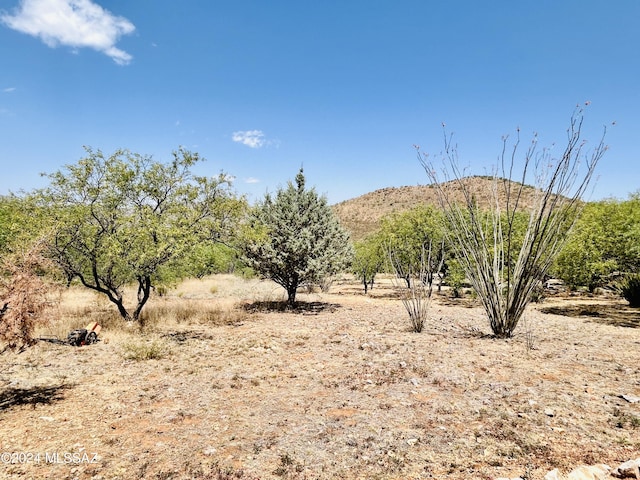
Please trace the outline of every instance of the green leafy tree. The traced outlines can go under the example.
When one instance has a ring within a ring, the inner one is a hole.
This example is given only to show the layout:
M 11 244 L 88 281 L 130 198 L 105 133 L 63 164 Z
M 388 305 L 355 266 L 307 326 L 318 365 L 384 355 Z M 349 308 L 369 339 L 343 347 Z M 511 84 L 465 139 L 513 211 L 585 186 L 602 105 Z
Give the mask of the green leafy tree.
M 591 292 L 597 287 L 605 284 L 614 272 L 635 273 L 640 272 L 640 196 L 636 192 L 627 201 L 607 200 L 587 204 L 570 235 L 567 243 L 558 257 L 552 273 L 573 288 L 586 285 Z
M 243 244 L 243 251 L 246 261 L 259 275 L 272 280 L 284 288 L 287 293 L 287 304 L 292 307 L 295 303 L 297 289 L 300 285 L 316 283 L 345 269 L 352 257 L 352 247 L 347 233 L 341 226 L 328 205 L 325 197 L 317 194 L 314 188 L 309 189 L 305 188 L 305 178 L 301 168 L 295 179 L 295 185 L 289 181 L 287 187 L 278 189 L 274 198 L 266 193 L 264 200 L 254 208 L 249 223 L 252 233 Z
M 384 246 L 386 261 L 394 264 L 388 266 L 403 278 L 409 288 L 411 284 L 411 276 L 416 272 L 420 272 L 424 278 L 419 279 L 425 284 L 432 285 L 435 277 L 444 273 L 443 268 L 447 248 L 443 228 L 443 217 L 441 212 L 430 206 L 419 206 L 405 212 L 391 215 L 383 219 L 380 234 Z M 424 257 L 425 250 L 430 253 Z
M 43 233 L 33 214 L 33 207 L 28 200 L 22 196 L 13 195 L 0 196 L 0 257 L 5 257 L 15 252 L 17 250 L 23 251 L 29 245 L 35 245 Z
M 201 160 L 198 155 L 183 149 L 174 152 L 172 161 L 166 163 L 156 162 L 150 157 L 119 150 L 108 157 L 87 147 L 87 156 L 74 165 L 49 175 L 50 185 L 34 194 L 54 232 L 48 246 L 49 255 L 65 273 L 69 281 L 76 278 L 85 286 L 107 296 L 116 306 L 122 317 L 128 320 L 138 320 L 155 282 L 159 282 L 162 267 L 184 256 L 199 242 L 222 239 L 243 208 L 244 200 L 236 198 L 231 191 L 230 179 L 223 173 L 214 178 L 195 176 L 190 169 Z M 122 287 L 132 283 L 137 286 L 137 299 L 132 311 L 125 304 Z
M 385 261 L 382 245 L 378 235 L 373 235 L 355 243 L 354 246 L 354 256 L 351 265 L 351 271 L 362 284 L 364 289 L 364 293 L 367 294 L 369 289 L 373 287 L 375 277 L 383 268 Z
M 14 226 L 13 211 L 11 207 L 9 199 L 6 197 L 0 197 L 0 254 L 5 254 L 12 235 L 12 229 Z

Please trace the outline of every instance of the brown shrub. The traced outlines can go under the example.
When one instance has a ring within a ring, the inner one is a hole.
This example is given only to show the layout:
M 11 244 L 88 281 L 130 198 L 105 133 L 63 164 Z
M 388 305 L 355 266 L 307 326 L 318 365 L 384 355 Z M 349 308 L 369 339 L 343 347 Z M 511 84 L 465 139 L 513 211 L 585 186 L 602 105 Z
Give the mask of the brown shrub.
M 0 279 L 0 342 L 6 344 L 2 351 L 8 349 L 13 350 L 18 349 L 23 350 L 37 341 L 33 337 L 35 326 L 43 321 L 46 310 L 51 305 L 49 294 L 52 290 L 52 285 L 44 279 L 44 272 L 48 266 L 46 259 L 42 256 L 40 247 L 36 245 L 25 253 L 15 255 L 3 262 L 4 274 Z

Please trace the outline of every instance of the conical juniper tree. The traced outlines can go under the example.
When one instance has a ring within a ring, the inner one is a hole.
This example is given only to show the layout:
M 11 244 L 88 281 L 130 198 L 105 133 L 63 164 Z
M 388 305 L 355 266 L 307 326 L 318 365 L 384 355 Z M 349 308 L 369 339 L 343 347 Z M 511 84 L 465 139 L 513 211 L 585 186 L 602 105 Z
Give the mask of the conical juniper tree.
M 447 231 L 459 261 L 485 309 L 494 335 L 501 338 L 511 337 L 536 287 L 543 279 L 566 241 L 568 234 L 584 205 L 581 199 L 591 180 L 596 166 L 606 150 L 603 140 L 606 128 L 599 143 L 588 152 L 582 137 L 583 111 L 579 106 L 571 117 L 566 146 L 559 157 L 554 157 L 548 149 L 538 152 L 536 136 L 524 155 L 520 164 L 517 160 L 519 137 L 508 149 L 507 138 L 503 138 L 503 149 L 492 178 L 492 186 L 488 195 L 492 206 L 487 210 L 482 210 L 459 165 L 457 150 L 446 134 L 442 169 L 437 168 L 429 157 L 419 152 L 419 158 L 436 192 L 448 224 Z M 526 183 L 533 183 L 534 189 L 528 187 Z M 524 228 L 520 228 L 524 216 Z
M 250 218 L 251 235 L 243 243 L 243 254 L 249 265 L 261 276 L 272 280 L 287 290 L 287 306 L 295 306 L 297 288 L 304 284 L 313 284 L 346 268 L 353 254 L 352 247 L 347 233 L 340 225 L 325 197 L 318 195 L 314 188 L 306 189 L 302 167 L 295 178 L 295 186 L 290 180 L 285 188 L 279 188 L 275 195 L 266 194 L 264 200 L 254 208 Z

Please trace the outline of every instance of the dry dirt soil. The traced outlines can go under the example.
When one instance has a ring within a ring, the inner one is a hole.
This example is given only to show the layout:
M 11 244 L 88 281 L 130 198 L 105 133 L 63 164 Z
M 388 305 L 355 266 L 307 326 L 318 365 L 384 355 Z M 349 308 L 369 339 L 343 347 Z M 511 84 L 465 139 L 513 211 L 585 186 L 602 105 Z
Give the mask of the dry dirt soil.
M 300 309 L 280 312 L 272 301 L 281 295 L 269 282 L 235 280 L 228 276 L 190 285 L 152 302 L 233 302 L 240 313 L 224 322 L 161 322 L 143 332 L 103 328 L 99 344 L 77 348 L 43 342 L 22 353 L 3 353 L 0 364 L 0 479 L 492 479 L 498 477 L 541 478 L 554 467 L 566 472 L 582 464 L 607 463 L 612 466 L 640 455 L 640 404 L 626 401 L 622 396 L 640 396 L 640 314 L 614 298 L 555 297 L 531 306 L 512 340 L 492 339 L 483 311 L 471 298 L 453 301 L 444 296 L 435 297 L 424 332 L 411 333 L 406 313 L 391 284 L 381 283 L 366 297 L 354 282 L 340 281 L 327 293 L 300 294 Z

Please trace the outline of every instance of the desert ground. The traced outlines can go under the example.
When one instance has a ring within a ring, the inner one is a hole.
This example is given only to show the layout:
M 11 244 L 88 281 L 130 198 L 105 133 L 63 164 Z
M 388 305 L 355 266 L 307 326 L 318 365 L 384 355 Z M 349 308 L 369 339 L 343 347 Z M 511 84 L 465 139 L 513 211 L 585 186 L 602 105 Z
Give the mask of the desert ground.
M 300 292 L 298 308 L 289 312 L 279 307 L 283 290 L 270 282 L 223 275 L 185 282 L 163 296 L 152 298 L 143 326 L 125 325 L 106 301 L 76 287 L 62 293 L 60 305 L 37 335 L 64 338 L 69 330 L 96 320 L 103 325 L 99 343 L 78 348 L 43 341 L 21 353 L 4 352 L 0 357 L 0 479 L 483 479 L 506 478 L 541 479 L 554 467 L 565 473 L 580 465 L 602 463 L 613 465 L 640 456 L 640 404 L 625 399 L 640 397 L 640 314 L 615 297 L 560 294 L 530 306 L 512 340 L 492 339 L 484 311 L 471 296 L 455 300 L 444 294 L 434 296 L 424 332 L 413 333 L 395 285 L 383 278 L 368 295 L 349 277 L 335 281 L 329 292 Z

